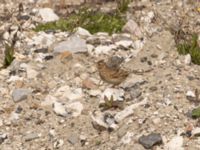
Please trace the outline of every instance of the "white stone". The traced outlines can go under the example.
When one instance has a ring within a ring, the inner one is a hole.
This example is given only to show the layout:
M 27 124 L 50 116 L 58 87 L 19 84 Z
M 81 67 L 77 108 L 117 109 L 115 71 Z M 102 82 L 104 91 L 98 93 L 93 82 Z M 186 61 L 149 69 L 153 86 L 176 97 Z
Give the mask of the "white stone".
M 56 150 L 57 149 L 63 146 L 64 142 L 62 139 L 57 140 L 56 142 L 54 142 L 53 146 Z
M 104 89 L 106 90 L 102 93 L 101 97 L 103 100 L 105 96 L 109 99 L 111 99 L 111 96 L 113 96 L 113 100 L 117 100 L 122 101 L 124 100 L 123 96 L 124 98 L 124 90 L 122 89 L 106 88 L 108 89 Z
M 110 35 L 106 32 L 99 32 L 95 34 L 98 36 L 104 36 L 105 37 Z
M 135 135 L 133 133 L 128 131 L 123 137 L 122 137 L 120 142 L 124 144 L 128 144 L 132 141 L 132 137 Z
M 194 92 L 192 91 L 187 91 L 186 96 L 188 97 L 195 98 L 196 97 Z
M 66 107 L 68 112 L 72 112 L 72 116 L 75 117 L 76 117 L 80 115 L 81 115 L 83 108 L 83 107 L 82 103 L 78 102 L 72 102 L 74 103 L 67 104 L 67 106 Z
M 72 101 L 81 99 L 83 96 L 82 88 L 76 88 L 78 89 L 73 89 L 66 91 L 66 94 L 65 92 L 64 97 L 66 97 L 70 100 Z
M 76 63 L 72 66 L 76 69 L 81 68 L 84 68 L 83 64 L 79 63 Z
M 9 35 L 10 37 L 9 32 L 5 32 L 3 35 L 3 39 L 5 40 L 9 40 Z
M 36 35 L 32 36 L 30 37 L 32 38 L 27 38 L 26 41 L 29 46 L 37 45 L 43 47 L 48 47 L 52 45 L 56 40 L 54 35 L 52 34 L 48 34 L 44 32 L 38 32 Z
M 170 98 L 166 97 L 165 99 L 164 97 L 164 102 L 166 106 L 168 106 L 172 104 L 172 102 Z
M 90 32 L 87 30 L 83 28 L 79 27 L 78 27 L 75 33 L 75 34 L 79 35 L 84 38 L 91 36 Z
M 149 11 L 151 12 L 148 12 L 146 16 L 141 18 L 141 20 L 143 20 L 147 23 L 151 23 L 151 22 L 154 17 L 155 16 L 153 11 Z
M 1 76 L 4 77 L 8 77 L 9 76 L 9 72 L 11 72 L 7 69 L 0 69 L 0 76 L 1 74 L 0 78 Z
M 6 139 L 8 135 L 5 133 L 0 133 L 0 139 L 2 140 Z M 7 149 L 7 148 L 6 147 L 6 149 Z
M 188 54 L 185 56 L 184 62 L 186 65 L 190 65 L 191 63 L 191 59 L 192 61 L 191 56 L 192 55 Z
M 62 104 L 58 102 L 54 102 L 53 105 L 53 109 L 56 114 L 60 116 L 66 117 L 68 113 L 67 113 L 66 109 L 63 104 Z
M 128 48 L 132 46 L 133 42 L 129 40 L 122 40 L 115 43 L 117 46 L 120 46 L 124 48 Z
M 88 91 L 89 95 L 92 96 L 96 97 L 97 96 L 101 94 L 101 90 L 97 89 L 94 90 L 92 89 Z
M 125 32 L 127 32 L 133 34 L 133 35 L 138 37 L 142 37 L 142 33 L 137 23 L 133 20 L 129 20 L 124 26 L 122 30 Z
M 173 137 L 167 144 L 166 143 L 165 150 L 184 150 L 183 146 L 182 148 L 183 144 L 183 137 L 181 136 L 177 136 Z
M 104 121 L 104 116 L 101 112 L 95 111 L 97 112 L 91 113 L 91 115 L 92 121 L 94 126 L 95 126 L 96 129 L 103 130 L 108 128 L 108 126 Z
M 37 75 L 40 74 L 35 70 L 30 67 L 29 66 L 26 70 L 27 74 L 27 78 L 30 79 L 37 79 Z
M 132 47 L 136 50 L 141 50 L 143 48 L 145 41 L 139 40 L 137 40 L 133 42 Z
M 21 69 L 26 69 L 28 66 L 29 65 L 25 63 L 21 63 L 20 66 Z
M 159 125 L 161 121 L 161 119 L 159 118 L 156 118 L 152 119 L 152 121 L 155 125 Z
M 58 97 L 59 97 L 63 96 L 66 91 L 70 90 L 70 88 L 67 84 L 66 86 L 63 86 L 57 89 L 56 93 L 55 91 L 55 96 Z
M 21 60 L 26 59 L 26 56 L 22 54 L 15 52 L 14 57 L 16 58 L 14 59 Z M 21 46 L 17 46 L 15 47 L 19 47 Z
M 15 76 L 11 76 L 7 81 L 8 83 L 18 81 L 22 81 L 23 79 L 23 77 Z
M 127 88 L 133 87 L 133 86 L 137 84 L 141 84 L 145 82 L 145 81 L 141 75 L 137 75 L 133 74 L 131 75 L 129 75 L 126 80 L 122 83 L 121 82 L 120 87 Z
M 40 9 L 39 10 L 39 16 L 41 16 L 43 22 L 51 22 L 59 20 L 59 17 L 54 13 L 53 9 L 49 8 L 42 8 Z
M 82 88 L 72 89 L 68 86 L 62 86 L 64 87 L 60 87 L 55 93 L 55 96 L 58 97 L 62 98 L 60 99 L 64 99 L 66 98 L 72 101 L 75 100 L 81 99 L 83 96 Z
M 200 127 L 197 127 L 193 129 L 192 132 L 192 136 L 200 136 Z
M 118 46 L 112 44 L 107 46 L 103 45 L 100 45 L 96 47 L 94 52 L 96 52 L 94 53 L 98 55 L 101 54 L 109 54 L 110 51 L 116 49 L 117 47 Z
M 19 119 L 20 118 L 18 113 L 12 112 L 9 119 L 10 121 L 14 121 Z
M 87 44 L 87 48 L 88 52 L 90 55 L 94 55 L 94 46 L 90 44 Z
M 121 34 L 117 33 L 113 33 L 115 34 L 112 34 L 112 38 L 115 39 L 117 39 L 117 37 L 121 37 L 122 35 L 123 38 L 127 38 L 131 39 L 131 35 L 128 33 L 119 33 Z
M 41 102 L 41 106 L 52 106 L 54 102 L 55 103 L 57 100 L 57 98 L 53 97 L 55 96 L 47 95 L 44 100 L 44 101 Z
M 59 43 L 55 45 L 54 49 L 54 53 L 61 53 L 67 51 L 69 51 L 73 53 L 82 52 L 87 52 L 88 49 L 87 48 L 86 41 L 77 36 L 72 36 L 70 37 L 65 41 Z
M 138 103 L 134 104 L 131 105 L 127 107 L 123 110 L 119 112 L 116 113 L 115 117 L 114 117 L 116 122 L 120 122 L 121 121 L 127 117 L 133 114 L 134 113 L 134 109 L 138 108 L 139 106 L 144 105 L 147 103 L 147 99 L 144 99 L 144 100 Z
M 49 131 L 49 135 L 53 137 L 57 136 L 56 135 L 56 133 L 54 129 L 52 129 Z

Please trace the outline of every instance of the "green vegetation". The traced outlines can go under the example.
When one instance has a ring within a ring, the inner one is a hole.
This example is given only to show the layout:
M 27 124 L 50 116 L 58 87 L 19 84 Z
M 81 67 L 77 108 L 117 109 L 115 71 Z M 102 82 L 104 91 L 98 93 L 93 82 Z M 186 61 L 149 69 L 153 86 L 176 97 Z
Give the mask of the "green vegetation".
M 129 3 L 133 0 L 117 0 L 117 8 L 120 13 L 123 13 L 127 11 L 128 9 L 128 7 Z
M 86 29 L 91 33 L 93 34 L 99 32 L 107 32 L 110 34 L 120 32 L 122 28 L 125 23 L 125 19 L 123 18 L 119 12 L 114 12 L 113 14 L 109 14 L 98 11 L 90 10 L 86 8 L 82 9 L 80 9 L 78 13 L 71 14 L 67 19 L 61 19 L 55 22 L 52 22 L 44 24 L 39 24 L 35 29 L 36 32 L 41 31 L 53 30 L 70 31 L 72 32 L 76 27 L 81 27 Z M 124 11 L 125 9 L 125 5 L 124 3 L 120 4 L 122 5 L 119 9 L 120 11 Z
M 101 103 L 99 106 L 102 110 L 103 111 L 113 108 L 116 108 L 123 109 L 124 105 L 122 101 L 117 101 L 119 100 L 114 101 L 113 94 L 110 98 L 109 100 L 108 97 L 104 96 L 104 103 Z
M 114 103 L 113 94 L 109 100 L 105 95 L 104 98 L 105 103 L 101 103 L 99 106 L 101 108 L 103 108 L 103 110 L 106 110 L 111 108 L 115 106 L 113 105 Z
M 98 139 L 95 144 L 97 146 L 99 146 L 101 143 L 100 139 L 99 141 Z
M 193 110 L 192 111 L 192 117 L 195 118 L 199 118 L 200 116 L 200 107 L 197 108 Z
M 0 69 L 8 67 L 12 62 L 15 58 L 14 55 L 14 45 L 9 46 L 11 45 L 8 44 L 5 44 L 5 52 L 4 63 L 2 67 Z
M 195 65 L 196 64 L 200 65 L 200 46 L 198 44 L 198 35 L 195 34 L 191 37 L 193 38 L 189 41 L 184 41 L 183 43 L 179 44 L 178 43 L 177 49 L 179 53 L 179 54 L 183 55 L 190 54 L 192 59 L 192 61 Z

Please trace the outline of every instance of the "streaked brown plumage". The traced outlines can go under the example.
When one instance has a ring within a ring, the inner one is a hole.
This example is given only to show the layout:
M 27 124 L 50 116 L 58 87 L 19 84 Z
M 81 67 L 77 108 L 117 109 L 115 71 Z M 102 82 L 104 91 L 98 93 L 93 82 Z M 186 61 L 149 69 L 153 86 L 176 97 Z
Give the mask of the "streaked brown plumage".
M 112 84 L 117 85 L 124 81 L 128 75 L 129 74 L 128 71 L 122 70 L 124 69 L 116 68 L 117 69 L 112 68 L 112 69 L 108 67 L 106 63 L 105 64 L 104 60 L 101 60 L 97 62 L 97 68 L 99 72 L 99 74 L 102 80 L 104 80 L 104 81 Z

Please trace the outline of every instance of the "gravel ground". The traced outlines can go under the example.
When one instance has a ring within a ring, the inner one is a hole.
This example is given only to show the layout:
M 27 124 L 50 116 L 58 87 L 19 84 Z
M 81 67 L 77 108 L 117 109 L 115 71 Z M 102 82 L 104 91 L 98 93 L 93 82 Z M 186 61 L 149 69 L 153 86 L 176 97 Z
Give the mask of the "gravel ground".
M 43 32 L 36 33 L 32 30 L 37 23 L 44 22 L 47 18 L 42 18 L 39 10 L 47 6 L 44 1 L 31 1 L 23 2 L 24 9 L 23 16 L 28 15 L 28 19 L 17 20 L 19 2 L 11 1 L 0 1 L 0 55 L 1 59 L 0 64 L 3 64 L 4 56 L 4 43 L 12 40 L 16 32 L 18 38 L 15 48 L 15 59 L 9 67 L 0 70 L 0 150 L 7 150 L 89 150 L 142 150 L 146 149 L 163 150 L 200 150 L 200 128 L 199 119 L 191 118 L 191 111 L 199 105 L 199 90 L 200 80 L 199 76 L 200 66 L 191 63 L 190 55 L 180 56 L 176 49 L 177 31 L 182 30 L 186 33 L 197 33 L 200 38 L 200 1 L 178 0 L 153 1 L 149 0 L 135 1 L 131 3 L 125 17 L 129 23 L 125 25 L 123 33 L 110 35 L 101 32 L 92 35 L 86 30 L 81 28 L 72 34 L 60 31 L 47 33 Z M 102 80 L 97 67 L 97 62 L 103 59 L 108 66 L 117 63 L 121 57 L 124 61 L 119 66 L 130 73 L 121 84 L 114 86 Z M 106 97 L 109 102 L 114 98 L 115 107 L 111 106 L 104 110 L 99 106 L 107 106 Z M 64 10 L 53 7 L 54 12 L 63 16 Z M 101 8 L 116 6 L 112 1 L 101 6 Z

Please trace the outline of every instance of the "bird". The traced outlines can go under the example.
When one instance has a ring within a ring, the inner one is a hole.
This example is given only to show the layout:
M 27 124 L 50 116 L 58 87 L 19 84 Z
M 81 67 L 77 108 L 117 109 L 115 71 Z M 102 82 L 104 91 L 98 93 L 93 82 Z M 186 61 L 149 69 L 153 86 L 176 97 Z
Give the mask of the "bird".
M 128 77 L 129 73 L 128 71 L 118 68 L 109 68 L 107 64 L 106 64 L 104 60 L 101 60 L 97 62 L 97 68 L 100 76 L 102 80 L 108 83 L 115 85 L 119 85 L 121 83 Z

